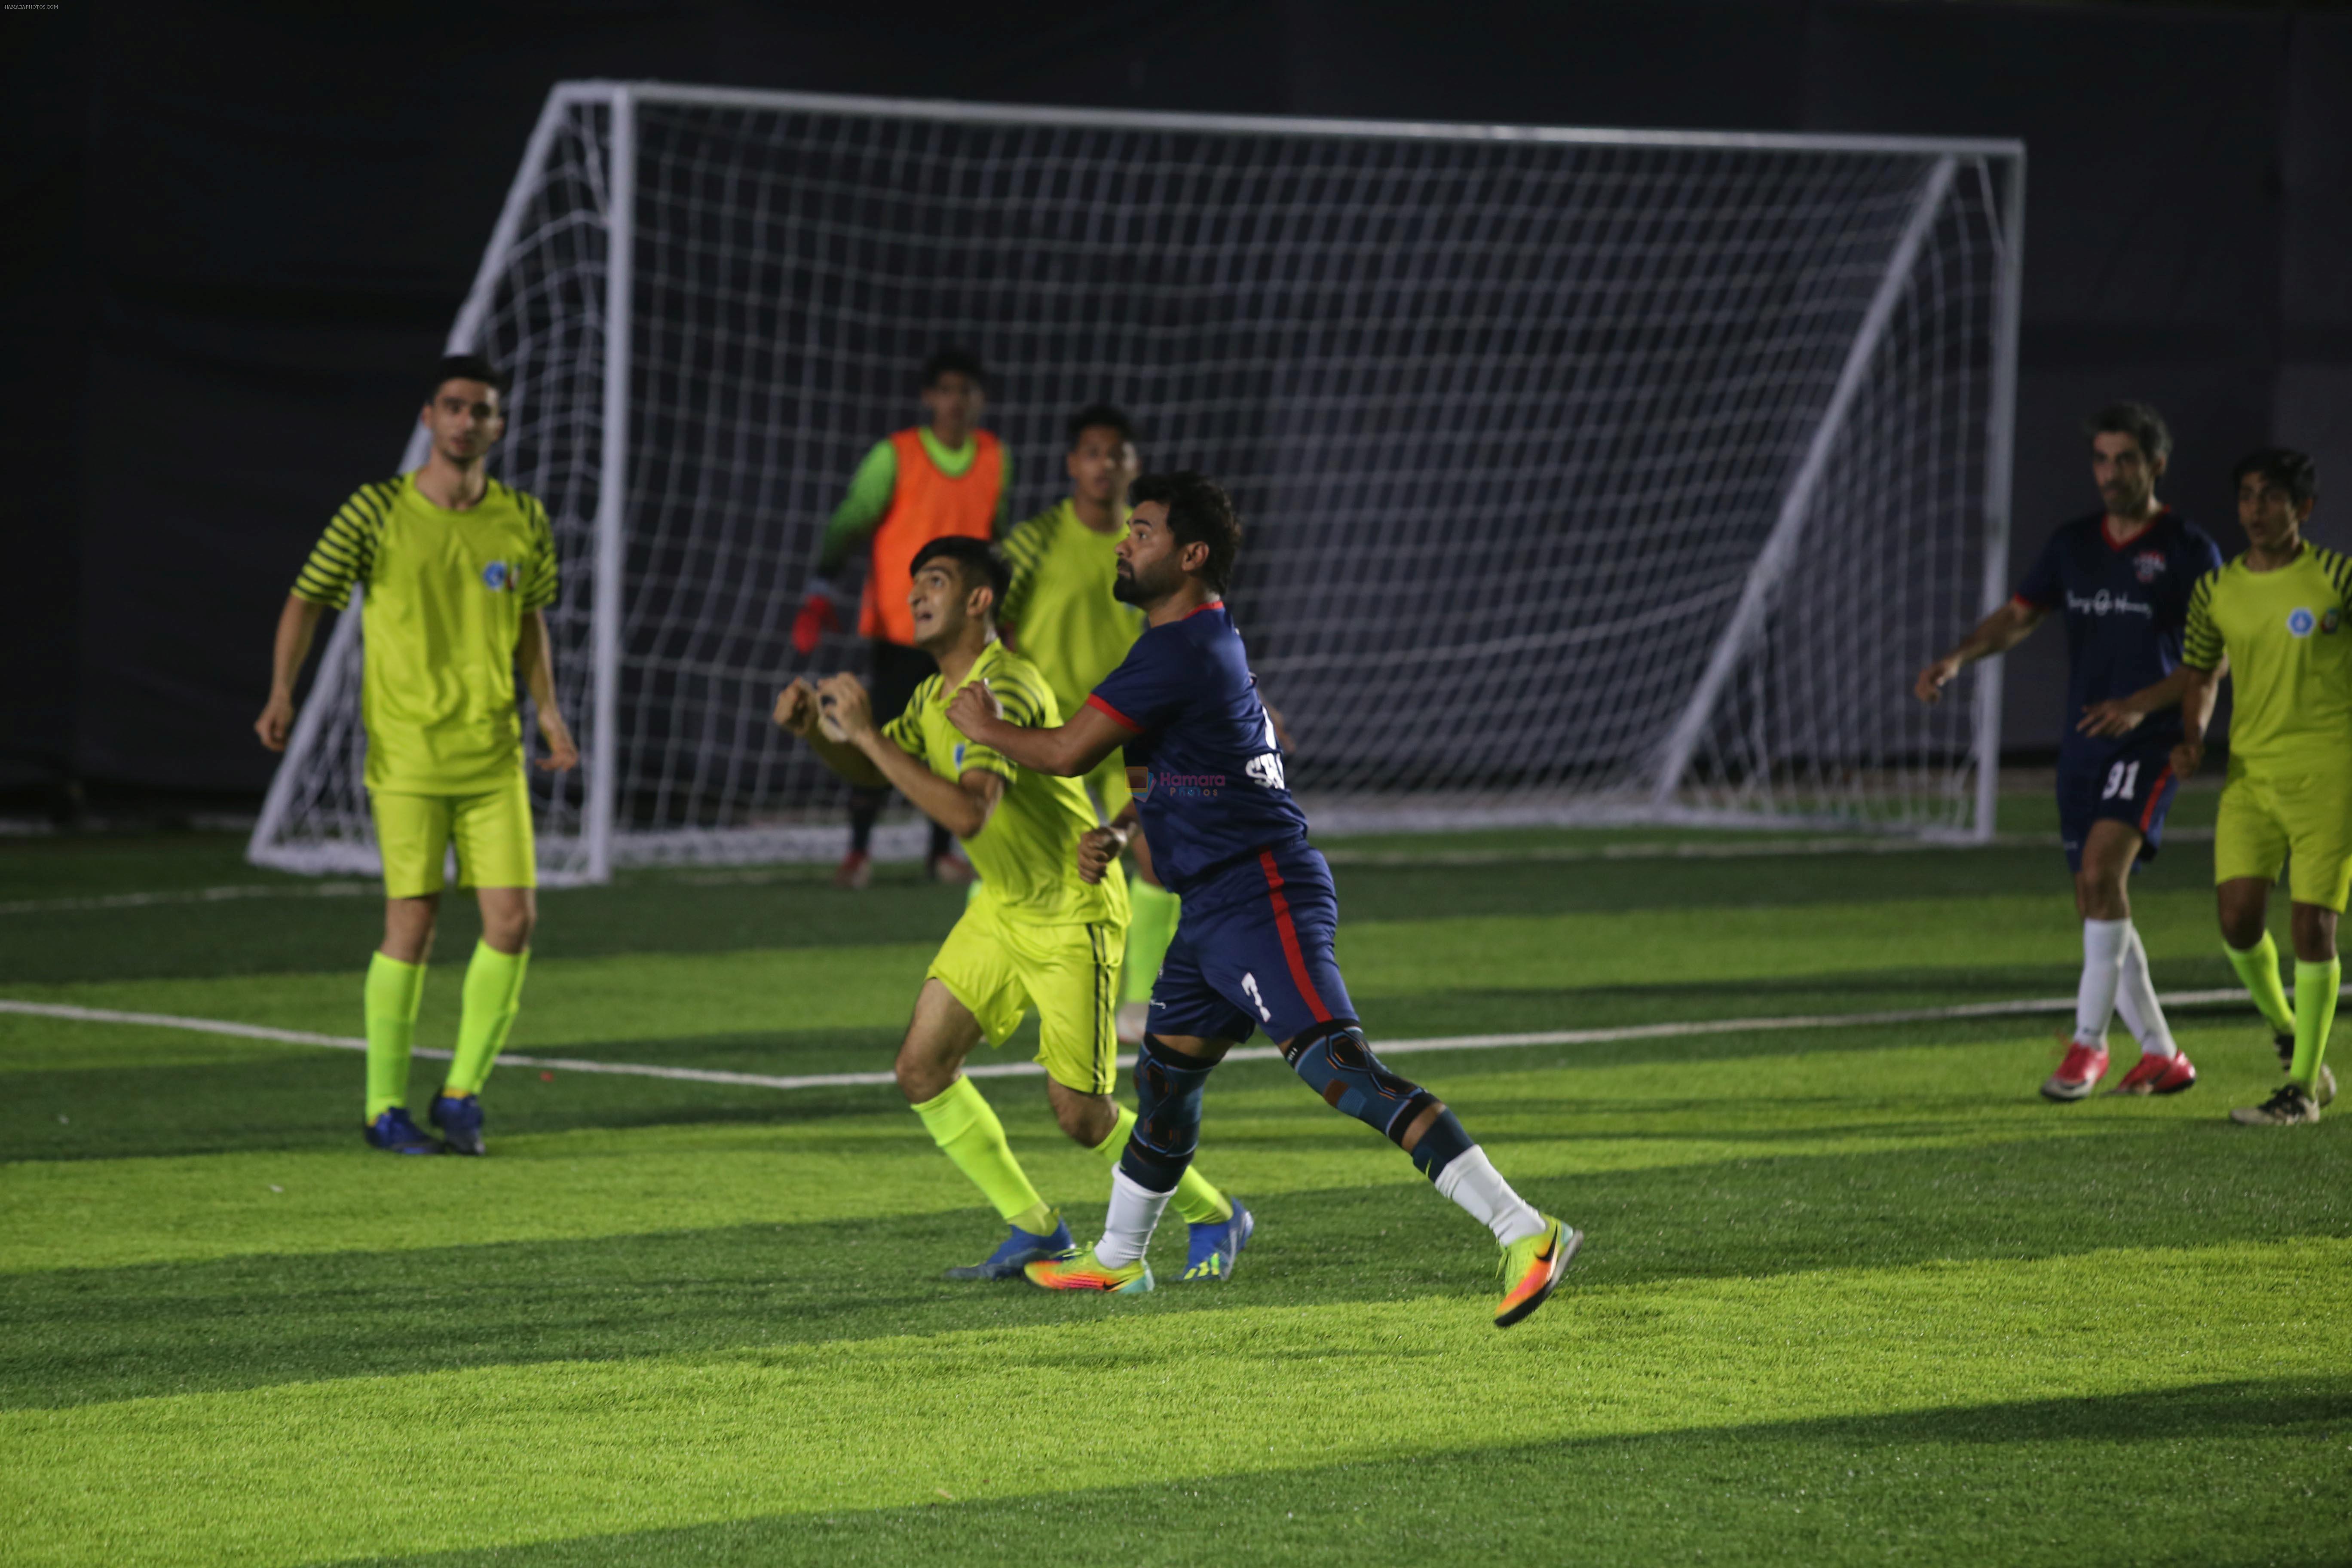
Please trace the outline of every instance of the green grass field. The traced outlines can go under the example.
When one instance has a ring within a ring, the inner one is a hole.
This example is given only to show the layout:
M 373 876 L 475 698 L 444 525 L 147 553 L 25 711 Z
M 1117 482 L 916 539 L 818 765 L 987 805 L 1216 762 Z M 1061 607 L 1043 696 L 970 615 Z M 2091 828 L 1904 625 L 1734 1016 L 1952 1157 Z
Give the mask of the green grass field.
M 1276 1063 L 1231 1063 L 1210 1088 L 1202 1166 L 1259 1213 L 1261 1232 L 1234 1280 L 1108 1301 L 937 1279 L 992 1247 L 999 1230 L 889 1088 L 767 1089 L 501 1067 L 488 1089 L 492 1159 L 396 1161 L 361 1149 L 356 1054 L 177 1030 L 0 1013 L 0 1558 L 11 1563 L 2345 1563 L 2352 1554 L 2352 1198 L 2346 1123 L 2257 1132 L 2224 1121 L 2278 1079 L 2252 1012 L 2210 1006 L 2175 1016 L 2203 1080 L 2179 1098 L 2044 1105 L 2060 1016 L 1733 1032 L 1399 1058 L 1447 1099 L 1524 1193 L 1591 1233 L 1563 1291 L 1521 1328 L 1492 1329 L 1492 1245 L 1382 1141 L 1322 1106 Z M 1337 842 L 1349 980 L 1375 1040 L 1901 1009 L 2071 994 L 2079 941 L 2054 847 L 1682 857 L 1706 835 L 1558 833 Z M 784 1075 L 885 1068 L 925 962 L 961 900 L 901 875 L 854 897 L 784 869 L 635 876 L 612 888 L 550 892 L 515 1051 Z M 358 976 L 380 921 L 375 900 L 253 871 L 231 838 L 194 835 L 0 845 L 0 997 L 357 1035 Z M 2225 986 L 2201 843 L 2177 843 L 2138 883 L 2136 914 L 2165 990 Z M 1107 1179 L 1054 1131 L 1035 1079 L 984 1082 L 1040 1188 L 1092 1236 Z M 447 1045 L 473 916 L 451 908 L 419 1042 Z M 2047 809 L 2016 799 L 2006 827 L 2045 830 Z M 2211 795 L 2189 796 L 2175 824 L 2210 822 Z M 1171 1223 L 1154 1260 L 1181 1262 L 1181 1226 Z

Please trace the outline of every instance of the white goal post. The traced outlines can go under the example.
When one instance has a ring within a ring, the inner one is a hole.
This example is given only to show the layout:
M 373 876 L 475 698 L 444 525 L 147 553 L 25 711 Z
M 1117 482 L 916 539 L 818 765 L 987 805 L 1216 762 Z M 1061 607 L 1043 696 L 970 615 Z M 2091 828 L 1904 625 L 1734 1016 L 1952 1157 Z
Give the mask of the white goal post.
M 946 342 L 976 349 L 995 379 L 987 420 L 1013 454 L 1015 517 L 1062 494 L 1062 420 L 1084 403 L 1116 402 L 1138 420 L 1147 467 L 1203 468 L 1234 491 L 1247 533 L 1231 598 L 1263 684 L 1294 739 L 1289 776 L 1325 830 L 1591 822 L 1804 823 L 1978 839 L 1991 833 L 2000 721 L 1999 662 L 1978 666 L 1934 709 L 1909 698 L 1911 673 L 2005 595 L 2025 155 L 2018 142 L 1394 123 L 1006 107 L 587 80 L 557 86 L 540 117 L 447 346 L 488 354 L 516 377 L 499 474 L 548 504 L 563 578 L 551 617 L 561 691 L 584 760 L 572 775 L 531 774 L 543 877 L 602 881 L 619 865 L 827 858 L 840 850 L 839 785 L 766 718 L 776 687 L 799 668 L 786 633 L 827 517 L 866 447 L 916 420 L 915 367 Z M 362 616 L 340 616 L 250 844 L 255 862 L 304 871 L 374 872 L 359 709 Z M 864 645 L 842 637 L 805 668 L 863 668 Z M 880 851 L 913 856 L 919 830 L 892 824 Z

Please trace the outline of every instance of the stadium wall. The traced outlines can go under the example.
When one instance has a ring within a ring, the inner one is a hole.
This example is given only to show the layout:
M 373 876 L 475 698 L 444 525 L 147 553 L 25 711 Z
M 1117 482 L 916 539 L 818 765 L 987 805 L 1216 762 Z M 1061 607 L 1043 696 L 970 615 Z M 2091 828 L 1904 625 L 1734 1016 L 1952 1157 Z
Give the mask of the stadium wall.
M 2012 557 L 2021 566 L 2056 521 L 2092 504 L 2074 420 L 2110 397 L 2144 396 L 2170 415 L 2181 447 L 2168 495 L 2235 549 L 2226 468 L 2242 450 L 2273 438 L 2310 446 L 2328 473 L 2352 475 L 2352 16 L 2150 7 L 1586 0 L 1548 7 L 1162 3 L 1000 7 L 606 4 L 586 12 L 486 0 L 449 37 L 393 9 L 203 4 L 11 12 L 0 28 L 0 114 L 6 121 L 7 357 L 0 375 L 12 565 L 0 583 L 0 791 L 89 781 L 258 794 L 271 762 L 250 740 L 276 604 L 322 520 L 356 482 L 388 471 L 420 395 L 413 376 L 436 353 L 548 85 L 563 78 L 628 76 L 834 91 L 1184 110 L 1670 127 L 2023 136 L 2032 154 Z M 2063 700 L 2063 647 L 2045 637 L 2010 660 L 2005 745 L 2046 748 Z M 1026 473 L 1041 500 L 1051 464 L 1031 461 Z

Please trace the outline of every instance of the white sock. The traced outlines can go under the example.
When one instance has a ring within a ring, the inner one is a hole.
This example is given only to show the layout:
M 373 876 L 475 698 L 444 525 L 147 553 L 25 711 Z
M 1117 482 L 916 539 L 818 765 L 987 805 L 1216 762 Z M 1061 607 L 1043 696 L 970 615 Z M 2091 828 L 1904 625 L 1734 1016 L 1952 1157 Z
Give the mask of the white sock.
M 2126 921 L 2127 938 L 2116 995 L 2116 1011 L 2139 1043 L 2143 1055 L 2169 1058 L 2179 1054 L 2150 978 L 2144 944 L 2137 931 Z
M 1095 1248 L 1097 1260 L 1109 1267 L 1124 1267 L 1145 1256 L 1151 1236 L 1174 1193 L 1152 1193 L 1131 1179 L 1121 1170 L 1113 1170 L 1111 1193 L 1103 1237 Z
M 2092 1047 L 2103 1046 L 2114 1008 L 2130 929 L 2130 921 L 2086 920 L 2083 923 L 2084 959 L 2078 992 L 2074 1041 Z
M 1547 1223 L 1534 1208 L 1523 1201 L 1494 1168 L 1481 1148 L 1474 1146 L 1447 1163 L 1433 1183 L 1438 1193 L 1465 1210 L 1492 1231 L 1499 1244 L 1506 1246 L 1542 1232 Z

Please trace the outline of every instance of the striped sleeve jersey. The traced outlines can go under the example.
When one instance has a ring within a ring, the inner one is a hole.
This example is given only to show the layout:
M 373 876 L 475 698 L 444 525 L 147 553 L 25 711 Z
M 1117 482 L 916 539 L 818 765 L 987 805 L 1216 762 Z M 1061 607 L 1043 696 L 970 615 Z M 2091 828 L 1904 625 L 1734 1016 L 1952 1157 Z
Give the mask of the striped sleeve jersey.
M 2352 557 L 2307 542 L 2294 561 L 2267 572 L 2252 571 L 2244 554 L 2200 578 L 2189 597 L 2182 661 L 2208 672 L 2228 659 L 2234 697 L 2229 741 L 2233 770 L 2242 764 L 2264 770 L 2352 768 Z
M 373 791 L 440 795 L 477 794 L 496 787 L 521 763 L 515 661 L 523 616 L 555 603 L 559 589 L 557 555 L 549 516 L 538 499 L 493 480 L 480 502 L 464 511 L 442 508 L 422 495 L 412 474 L 362 486 L 336 511 L 294 582 L 296 598 L 344 609 L 355 584 L 362 588 L 362 713 L 368 735 L 366 783 Z

